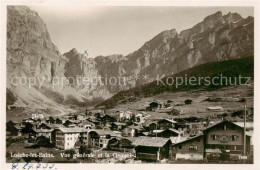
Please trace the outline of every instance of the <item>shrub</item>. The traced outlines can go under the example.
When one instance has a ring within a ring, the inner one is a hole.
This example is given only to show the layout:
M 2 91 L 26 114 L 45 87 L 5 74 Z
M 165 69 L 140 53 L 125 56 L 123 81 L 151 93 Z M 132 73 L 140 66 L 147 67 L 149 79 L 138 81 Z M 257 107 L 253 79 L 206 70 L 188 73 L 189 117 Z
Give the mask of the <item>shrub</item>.
M 188 105 L 192 103 L 192 100 L 188 99 L 184 101 L 186 105 Z

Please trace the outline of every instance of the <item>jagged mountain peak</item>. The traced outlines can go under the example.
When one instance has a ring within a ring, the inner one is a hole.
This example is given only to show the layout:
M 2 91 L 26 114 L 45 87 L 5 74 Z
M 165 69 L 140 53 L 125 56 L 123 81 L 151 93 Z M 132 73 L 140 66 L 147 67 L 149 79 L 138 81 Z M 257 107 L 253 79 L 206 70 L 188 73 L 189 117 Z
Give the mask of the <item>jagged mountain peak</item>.
M 68 52 L 67 52 L 62 55 L 69 59 L 75 57 L 76 56 L 80 56 L 81 54 L 76 50 L 78 49 L 74 48 L 72 49 Z
M 222 12 L 220 11 L 219 11 L 215 12 L 215 13 L 208 16 L 204 18 L 204 22 L 206 22 L 210 20 L 221 20 L 222 18 Z
M 70 52 L 77 54 L 78 52 L 79 51 L 75 48 L 73 48 L 73 50 L 72 48 Z
M 231 23 L 229 22 L 234 22 L 239 21 L 243 19 L 244 19 L 241 15 L 237 13 L 233 13 L 229 12 L 229 13 L 223 16 L 223 17 L 225 21 L 226 22 Z

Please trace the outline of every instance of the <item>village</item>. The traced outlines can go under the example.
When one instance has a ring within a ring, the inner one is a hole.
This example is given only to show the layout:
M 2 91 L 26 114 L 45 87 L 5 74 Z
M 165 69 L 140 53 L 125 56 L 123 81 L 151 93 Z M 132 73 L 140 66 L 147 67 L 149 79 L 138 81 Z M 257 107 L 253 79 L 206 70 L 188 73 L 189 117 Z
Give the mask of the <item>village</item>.
M 227 119 L 224 116 L 213 119 L 198 119 L 190 117 L 185 119 L 181 119 L 176 116 L 173 110 L 174 106 L 180 104 L 169 100 L 163 101 L 153 101 L 149 103 L 144 107 L 137 110 L 116 110 L 108 111 L 104 108 L 94 109 L 90 110 L 86 109 L 85 113 L 73 113 L 61 116 L 50 116 L 46 117 L 42 114 L 34 114 L 29 118 L 25 118 L 20 122 L 10 120 L 6 123 L 7 137 L 10 140 L 24 136 L 25 140 L 23 142 L 42 147 L 48 147 L 49 150 L 57 150 L 78 155 L 75 159 L 84 157 L 89 160 L 91 156 L 94 162 L 113 163 L 144 163 L 148 162 L 165 163 L 181 163 L 185 162 L 204 163 L 252 163 L 253 159 L 253 122 L 250 120 L 244 123 L 242 118 L 240 121 Z M 221 110 L 224 108 L 218 107 L 209 107 L 206 109 L 215 110 Z M 193 101 L 185 100 L 184 104 L 188 105 Z M 97 153 L 104 153 L 102 157 L 97 157 Z

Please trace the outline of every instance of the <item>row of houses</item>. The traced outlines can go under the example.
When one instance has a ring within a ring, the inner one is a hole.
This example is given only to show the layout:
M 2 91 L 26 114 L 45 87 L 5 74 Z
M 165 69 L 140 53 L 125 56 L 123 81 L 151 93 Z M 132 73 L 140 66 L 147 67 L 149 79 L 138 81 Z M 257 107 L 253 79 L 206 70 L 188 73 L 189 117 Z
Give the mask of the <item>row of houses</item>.
M 239 122 L 222 121 L 217 123 L 203 125 L 205 124 L 175 120 L 169 117 L 160 117 L 139 113 L 140 117 L 144 118 L 145 122 L 139 122 L 134 119 L 129 123 L 120 121 L 122 117 L 117 118 L 106 114 L 99 116 L 69 115 L 66 117 L 50 117 L 46 119 L 25 119 L 20 123 L 11 121 L 7 122 L 7 129 L 11 136 L 20 136 L 22 131 L 28 134 L 28 142 L 35 142 L 39 136 L 43 136 L 47 138 L 58 148 L 63 150 L 72 149 L 77 149 L 80 145 L 84 145 L 89 148 L 98 149 L 103 148 L 118 151 L 134 151 L 137 160 L 160 160 L 164 159 L 175 160 L 205 160 L 209 161 L 214 160 L 238 160 L 241 155 L 245 154 L 252 158 L 252 136 L 253 128 L 252 123 L 246 123 L 247 130 L 244 132 L 243 123 Z M 246 140 L 244 141 L 244 135 Z
M 133 143 L 134 147 L 135 145 L 136 157 L 137 159 L 146 160 L 144 159 L 160 160 L 165 158 L 171 160 L 195 160 L 218 161 L 239 161 L 241 155 L 245 155 L 252 160 L 253 152 L 252 133 L 251 124 L 247 123 L 245 134 L 244 133 L 244 128 L 242 123 L 235 123 L 228 121 L 222 121 L 206 128 L 202 132 L 196 136 L 192 137 L 177 136 L 168 138 L 156 137 L 141 137 L 136 139 Z M 246 139 L 244 141 L 244 134 Z
M 253 152 L 252 133 L 252 129 L 246 129 L 246 140 L 244 144 L 244 127 L 239 123 L 235 123 L 228 121 L 222 121 L 204 129 L 201 134 L 193 137 L 187 137 L 178 135 L 170 137 L 152 137 L 148 136 L 130 137 L 125 137 L 119 136 L 112 131 L 107 130 L 93 130 L 73 129 L 69 128 L 57 130 L 56 143 L 58 148 L 63 149 L 68 149 L 75 148 L 76 141 L 81 137 L 83 137 L 83 142 L 87 147 L 106 148 L 117 151 L 125 151 L 134 150 L 135 152 L 136 159 L 141 160 L 160 160 L 164 159 L 175 160 L 204 160 L 208 161 L 235 160 L 239 160 L 239 156 L 246 155 L 250 158 Z M 245 147 L 245 154 L 244 151 L 244 145 Z

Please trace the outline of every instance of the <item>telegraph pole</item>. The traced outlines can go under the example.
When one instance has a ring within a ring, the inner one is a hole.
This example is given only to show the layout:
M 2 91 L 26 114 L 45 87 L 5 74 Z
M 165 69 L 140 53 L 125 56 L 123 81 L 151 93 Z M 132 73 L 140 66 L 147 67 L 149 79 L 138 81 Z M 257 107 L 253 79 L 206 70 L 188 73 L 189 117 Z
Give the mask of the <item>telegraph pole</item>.
M 156 123 L 156 138 L 157 136 L 157 121 Z
M 246 104 L 245 102 L 244 109 L 244 156 L 246 156 Z

